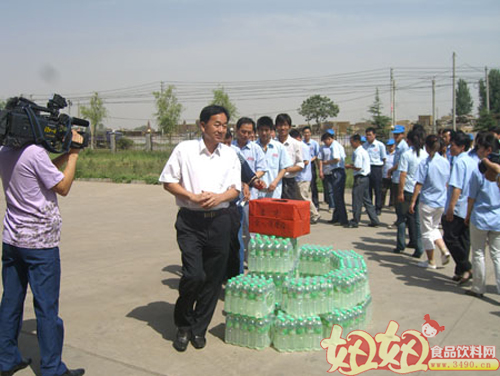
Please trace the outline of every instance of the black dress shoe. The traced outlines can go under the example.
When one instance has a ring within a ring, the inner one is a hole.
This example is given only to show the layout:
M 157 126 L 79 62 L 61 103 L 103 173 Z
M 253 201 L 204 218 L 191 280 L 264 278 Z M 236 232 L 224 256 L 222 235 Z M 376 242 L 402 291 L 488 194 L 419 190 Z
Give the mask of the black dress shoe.
M 359 227 L 357 223 L 353 222 L 350 222 L 348 223 L 342 227 L 346 228 L 357 228 Z
M 63 374 L 60 376 L 81 376 L 85 374 L 85 370 L 83 369 L 72 369 L 74 370 L 67 369 L 67 371 Z
M 185 351 L 189 343 L 190 337 L 191 339 L 191 335 L 190 331 L 182 329 L 178 329 L 175 341 L 174 340 L 173 346 L 177 351 L 181 352 Z
M 373 222 L 367 225 L 370 227 L 378 228 L 380 225 L 380 224 L 381 223 Z
M 454 275 L 451 279 L 456 282 L 460 281 L 462 277 L 459 275 Z
M 206 338 L 203 336 L 193 336 L 191 339 L 191 343 L 195 349 L 201 349 L 205 347 L 206 345 Z
M 423 253 L 419 253 L 415 252 L 410 256 L 414 258 L 419 258 L 421 257 Z
M 395 248 L 394 250 L 393 248 L 393 253 L 399 254 L 404 252 L 404 250 L 401 250 L 397 248 Z
M 415 244 L 409 243 L 406 245 L 406 248 L 416 249 L 417 247 Z
M 6 371 L 1 371 L 0 375 L 3 376 L 9 376 L 14 375 L 14 373 L 27 367 L 31 364 L 32 360 L 31 358 L 22 358 L 20 363 L 16 365 L 11 369 Z

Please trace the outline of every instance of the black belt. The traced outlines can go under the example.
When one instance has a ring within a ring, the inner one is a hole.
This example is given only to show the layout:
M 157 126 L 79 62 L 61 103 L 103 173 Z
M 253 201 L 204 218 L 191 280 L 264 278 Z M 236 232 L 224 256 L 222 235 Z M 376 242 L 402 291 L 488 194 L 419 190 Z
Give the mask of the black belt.
M 381 168 L 384 166 L 382 165 L 370 165 L 372 169 L 373 168 Z
M 183 214 L 185 214 L 195 218 L 202 219 L 211 219 L 224 214 L 228 214 L 228 209 L 226 208 L 215 210 L 208 211 L 202 210 L 192 210 L 185 208 L 180 208 L 179 212 Z
M 362 175 L 357 175 L 353 177 L 355 178 L 354 179 L 368 178 L 368 176 Z

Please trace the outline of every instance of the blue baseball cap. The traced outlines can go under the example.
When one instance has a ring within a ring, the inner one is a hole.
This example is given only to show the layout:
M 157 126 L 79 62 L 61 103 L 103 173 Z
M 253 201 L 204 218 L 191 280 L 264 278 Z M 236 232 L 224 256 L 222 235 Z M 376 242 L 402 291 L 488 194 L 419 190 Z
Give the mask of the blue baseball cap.
M 366 142 L 367 141 L 365 136 L 361 136 L 360 138 L 362 142 Z
M 395 125 L 394 129 L 393 129 L 392 133 L 395 134 L 405 133 L 405 127 L 401 125 Z
M 391 139 L 388 140 L 386 144 L 388 146 L 394 145 L 395 144 L 395 140 L 391 138 Z
M 328 128 L 326 132 L 332 135 L 335 135 L 335 131 L 331 128 L 329 130 Z

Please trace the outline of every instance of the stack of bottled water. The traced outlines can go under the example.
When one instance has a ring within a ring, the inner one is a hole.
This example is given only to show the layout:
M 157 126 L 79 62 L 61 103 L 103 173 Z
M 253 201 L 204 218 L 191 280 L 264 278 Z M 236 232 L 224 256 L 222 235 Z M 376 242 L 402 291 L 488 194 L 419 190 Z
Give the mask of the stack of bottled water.
M 334 286 L 331 279 L 328 278 L 315 276 L 311 277 L 289 278 L 285 279 L 282 289 L 282 307 L 287 313 L 298 317 L 305 317 L 317 315 L 330 312 L 334 309 Z
M 273 334 L 273 345 L 279 352 L 310 351 L 321 350 L 320 342 L 323 338 L 323 325 L 319 316 L 313 316 L 305 318 L 297 318 L 283 312 L 279 311 L 274 321 Z
M 334 309 L 333 312 L 326 314 L 320 316 L 323 324 L 323 334 L 324 338 L 328 338 L 330 336 L 333 325 L 338 325 L 342 326 L 344 336 L 353 330 L 364 329 L 371 320 L 371 295 L 361 304 L 347 309 Z
M 258 318 L 266 317 L 274 312 L 275 304 L 275 286 L 272 279 L 267 279 L 262 277 L 251 275 L 240 275 L 230 279 L 226 285 L 224 310 L 228 313 L 237 314 Z
M 333 247 L 329 246 L 328 247 L 313 245 L 306 244 L 300 248 L 300 254 L 299 259 L 298 270 L 301 276 L 319 276 L 323 275 L 327 273 L 331 270 L 331 256 Z
M 271 329 L 274 317 L 273 315 L 267 316 L 262 318 L 258 318 L 236 314 L 227 314 L 226 318 L 225 337 L 225 342 L 231 344 L 260 350 L 270 346 L 271 342 Z
M 275 309 L 280 309 L 283 305 L 283 285 L 286 279 L 291 278 L 297 277 L 296 269 L 293 269 L 289 272 L 283 272 L 285 273 L 277 272 L 274 273 L 270 272 L 265 273 L 263 272 L 253 272 L 249 274 L 255 276 L 260 277 L 266 279 L 272 279 L 274 283 L 275 287 Z
M 334 288 L 333 301 L 334 299 L 333 306 L 336 308 L 351 308 L 363 302 L 370 294 L 368 279 L 366 272 L 362 269 L 341 269 L 329 272 L 326 276 L 332 281 Z
M 352 250 L 338 250 L 331 252 L 331 269 L 335 270 L 338 269 L 342 269 L 346 268 L 353 269 L 366 269 L 366 265 L 365 261 L 362 256 L 358 254 Z
M 250 240 L 248 252 L 248 267 L 250 272 L 279 272 L 283 273 L 288 272 L 293 269 L 295 258 L 295 249 L 292 239 L 276 237 L 257 234 L 257 235 Z

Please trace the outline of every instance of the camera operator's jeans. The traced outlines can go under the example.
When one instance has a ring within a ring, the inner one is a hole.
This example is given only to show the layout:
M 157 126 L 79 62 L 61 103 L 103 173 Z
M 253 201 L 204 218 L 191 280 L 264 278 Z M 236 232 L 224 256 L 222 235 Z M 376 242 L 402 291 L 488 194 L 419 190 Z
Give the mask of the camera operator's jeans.
M 21 362 L 21 355 L 18 348 L 18 339 L 22 325 L 23 308 L 28 282 L 33 294 L 35 311 L 37 319 L 37 334 L 40 350 L 42 376 L 55 376 L 64 374 L 67 368 L 61 359 L 63 343 L 63 322 L 58 316 L 58 308 L 60 284 L 60 267 L 59 248 L 41 249 L 29 249 L 17 247 L 3 243 L 2 264 L 2 278 L 4 290 L 0 307 L 0 370 L 9 370 Z

